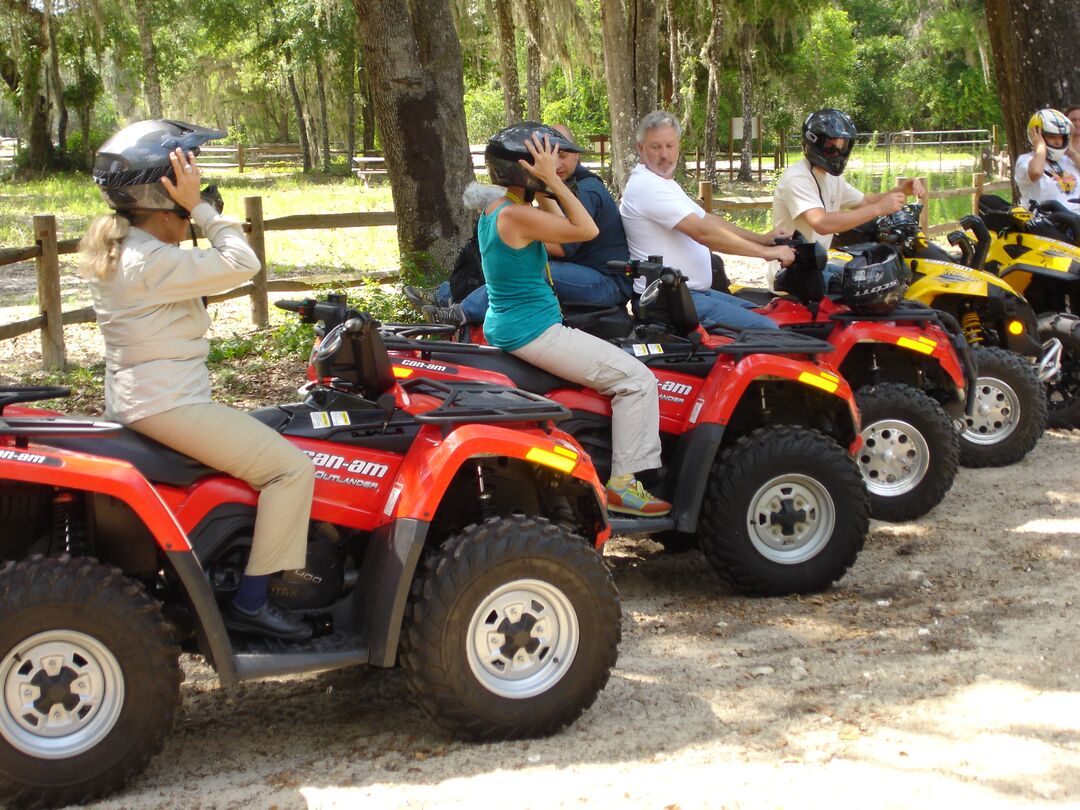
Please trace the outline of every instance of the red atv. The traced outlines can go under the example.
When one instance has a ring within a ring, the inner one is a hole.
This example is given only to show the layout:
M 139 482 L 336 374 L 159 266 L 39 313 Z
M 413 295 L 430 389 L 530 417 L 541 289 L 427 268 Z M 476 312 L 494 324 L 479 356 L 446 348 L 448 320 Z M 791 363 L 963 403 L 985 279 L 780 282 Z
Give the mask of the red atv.
M 826 295 L 823 272 L 829 257 L 818 243 L 807 243 L 798 235 L 787 243 L 796 251 L 796 260 L 777 280 L 785 295 L 759 288 L 725 289 L 763 306 L 759 310 L 784 328 L 820 338 L 836 348 L 831 360 L 854 389 L 862 420 L 863 445 L 857 459 L 870 492 L 872 517 L 893 522 L 921 517 L 941 502 L 953 482 L 961 453 L 960 433 L 974 405 L 977 374 L 971 351 L 956 320 L 949 315 L 914 301 L 901 301 L 891 310 L 875 313 L 854 310 L 841 294 Z M 866 247 L 892 255 L 891 247 L 875 245 Z
M 63 388 L 0 389 L 0 600 L 0 799 L 37 805 L 79 802 L 117 790 L 161 748 L 179 703 L 180 650 L 203 654 L 226 687 L 246 679 L 328 670 L 358 664 L 391 667 L 400 660 L 417 700 L 440 725 L 468 739 L 504 739 L 550 734 L 571 722 L 593 703 L 615 663 L 620 632 L 620 600 L 598 550 L 609 536 L 602 488 L 588 457 L 574 440 L 552 424 L 570 415 L 563 406 L 524 392 L 472 381 L 408 380 L 398 385 L 375 323 L 365 316 L 346 323 L 320 347 L 318 362 L 335 384 L 313 386 L 302 403 L 263 408 L 253 414 L 303 448 L 317 469 L 307 564 L 272 581 L 274 599 L 316 627 L 312 641 L 293 644 L 229 633 L 221 616 L 242 575 L 251 540 L 257 494 L 247 486 L 118 425 L 15 405 L 67 395 Z
M 655 289 L 681 309 L 684 334 L 643 326 L 616 343 L 648 365 L 658 378 L 663 466 L 659 479 L 645 481 L 651 492 L 673 503 L 671 515 L 662 518 L 612 517 L 612 532 L 623 535 L 652 535 L 671 548 L 698 543 L 718 574 L 740 591 L 764 596 L 811 592 L 827 588 L 848 570 L 862 547 L 869 524 L 866 490 L 851 455 L 859 446 L 858 416 L 849 386 L 826 366 L 810 361 L 833 347 L 815 338 L 785 331 L 747 330 L 720 345 L 704 345 L 697 330 L 697 317 L 681 274 L 671 273 Z M 454 332 L 454 327 L 423 324 L 392 326 L 384 337 L 399 376 L 449 380 L 468 378 L 507 383 L 561 403 L 574 413 L 563 425 L 588 452 L 602 480 L 609 475 L 611 452 L 611 402 L 599 393 L 557 377 L 490 346 L 416 338 L 422 334 Z M 277 302 L 279 307 L 297 311 L 308 321 L 323 323 L 324 342 L 333 341 L 349 311 L 342 296 L 329 301 Z

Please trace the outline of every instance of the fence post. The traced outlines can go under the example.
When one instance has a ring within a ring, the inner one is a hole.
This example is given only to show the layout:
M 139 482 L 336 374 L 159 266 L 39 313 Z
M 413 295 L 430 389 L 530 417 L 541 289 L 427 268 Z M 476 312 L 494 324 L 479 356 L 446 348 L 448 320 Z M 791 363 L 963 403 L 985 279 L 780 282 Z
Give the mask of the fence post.
M 918 197 L 919 201 L 922 205 L 919 224 L 921 229 L 924 234 L 928 232 L 929 210 L 929 184 L 928 177 L 920 177 L 924 190 L 924 193 Z
M 983 195 L 985 180 L 985 174 L 981 172 L 973 174 L 973 186 L 974 188 L 972 202 L 972 215 L 979 215 L 979 198 Z
M 237 143 L 237 151 L 238 173 L 243 173 L 245 166 L 245 149 L 243 143 Z
M 59 273 L 59 259 L 55 215 L 34 215 L 33 228 L 39 251 L 36 261 L 38 288 L 38 300 L 40 311 L 45 317 L 45 324 L 41 330 L 42 368 L 63 370 L 65 365 L 65 349 L 63 332 L 62 307 Z
M 257 327 L 264 328 L 269 325 L 269 316 L 267 292 L 267 278 L 265 248 L 265 234 L 263 220 L 262 198 L 258 196 L 250 196 L 244 198 L 247 223 L 249 227 L 247 237 L 249 244 L 259 260 L 261 267 L 252 280 L 253 288 L 251 295 L 252 317 L 253 322 Z
M 711 213 L 713 205 L 713 185 L 711 181 L 706 180 L 698 182 L 699 190 L 699 197 L 702 202 L 702 206 L 707 213 Z

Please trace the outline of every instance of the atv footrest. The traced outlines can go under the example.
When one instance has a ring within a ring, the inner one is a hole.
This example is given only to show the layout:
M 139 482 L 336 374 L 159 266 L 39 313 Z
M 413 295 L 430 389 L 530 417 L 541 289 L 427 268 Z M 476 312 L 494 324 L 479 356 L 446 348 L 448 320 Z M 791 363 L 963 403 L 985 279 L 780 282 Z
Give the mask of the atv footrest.
M 238 678 L 245 680 L 326 671 L 349 666 L 366 664 L 369 660 L 369 652 L 363 645 L 359 635 L 350 633 L 336 633 L 303 642 L 289 642 L 272 639 L 260 639 L 240 637 L 234 637 L 234 654 Z
M 827 342 L 810 336 L 784 329 L 745 329 L 738 333 L 737 337 L 732 343 L 711 347 L 718 353 L 733 355 L 741 359 L 750 354 L 821 354 L 834 351 L 835 347 Z
M 651 518 L 609 514 L 609 524 L 611 528 L 612 536 L 624 536 L 622 537 L 649 535 L 667 531 L 674 531 L 676 524 L 675 518 L 670 516 Z

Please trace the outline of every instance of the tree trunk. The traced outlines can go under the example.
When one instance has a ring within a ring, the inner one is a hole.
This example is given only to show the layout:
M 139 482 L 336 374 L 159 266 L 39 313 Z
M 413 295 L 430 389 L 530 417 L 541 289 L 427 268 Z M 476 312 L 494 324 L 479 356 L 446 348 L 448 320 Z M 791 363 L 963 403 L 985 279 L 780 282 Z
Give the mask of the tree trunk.
M 303 173 L 309 173 L 312 168 L 311 153 L 304 112 L 295 79 L 290 52 L 286 48 L 285 55 L 286 74 L 298 127 L 303 163 Z
M 365 67 L 366 61 L 361 50 L 360 54 L 361 62 L 358 77 L 361 100 L 362 152 L 366 153 L 374 151 L 375 147 L 376 123 L 374 115 L 374 103 L 371 84 L 370 73 Z
M 68 111 L 63 95 L 64 87 L 60 72 L 59 57 L 59 46 L 56 40 L 55 21 L 53 13 L 51 0 L 46 0 L 42 17 L 42 43 L 47 47 L 49 59 L 46 86 L 48 90 L 47 95 L 51 96 L 57 111 L 57 137 L 58 151 L 60 155 L 66 154 L 66 138 L 68 119 Z
M 278 118 L 277 135 L 277 143 L 291 143 L 291 138 L 289 128 L 289 123 L 290 113 L 288 108 L 290 103 L 285 99 L 281 97 L 280 104 L 280 114 Z
M 636 127 L 643 116 L 654 109 L 656 105 L 658 20 L 652 0 L 624 0 L 600 0 L 605 72 L 611 124 L 612 164 L 612 183 L 620 194 L 636 159 Z
M 49 127 L 49 107 L 43 58 L 47 45 L 44 35 L 45 24 L 42 11 L 28 4 L 12 8 L 19 15 L 12 20 L 9 33 L 16 41 L 10 46 L 0 48 L 0 76 L 18 101 L 19 117 L 19 134 L 26 142 L 25 167 L 31 170 L 40 171 L 50 168 L 54 156 Z
M 162 99 L 156 57 L 156 51 L 152 35 L 150 0 L 134 0 L 134 4 L 143 64 L 144 80 L 144 88 L 150 117 L 159 119 L 163 117 Z
M 329 132 L 329 122 L 325 86 L 323 64 L 321 57 L 317 56 L 315 63 L 320 116 L 321 120 L 322 164 L 322 172 L 329 174 L 331 163 Z
M 415 267 L 425 274 L 445 276 L 472 228 L 472 218 L 461 201 L 466 184 L 474 179 L 464 116 L 464 88 L 461 50 L 447 0 L 413 0 L 407 4 L 397 0 L 354 0 L 359 20 L 364 60 L 370 71 L 370 85 L 397 218 L 397 231 L 403 267 Z
M 668 30 L 668 47 L 670 82 L 667 98 L 667 109 L 678 118 L 681 107 L 681 67 L 679 55 L 679 43 L 678 20 L 675 9 L 675 0 L 666 0 L 665 8 Z M 714 15 L 718 12 L 714 8 Z
M 500 65 L 500 74 L 503 90 L 504 105 L 507 125 L 511 125 L 522 120 L 524 112 L 520 94 L 516 54 L 516 41 L 510 4 L 510 0 L 494 0 L 498 29 L 498 49 Z
M 526 118 L 533 121 L 540 121 L 542 117 L 540 107 L 541 62 L 541 40 L 542 36 L 539 0 L 525 0 L 527 26 L 525 43 L 526 47 Z
M 1033 111 L 1045 107 L 1062 108 L 1080 102 L 1080 5 L 1074 2 L 1063 3 L 1052 0 L 1025 0 L 1023 4 L 1005 0 L 985 0 L 985 11 L 999 94 L 1002 102 L 1009 150 L 1013 160 L 1028 149 L 1026 125 Z
M 742 141 L 738 179 L 743 182 L 752 182 L 753 132 L 753 124 L 755 111 L 753 101 L 753 71 L 752 56 L 753 50 L 746 35 L 746 27 L 744 26 L 738 51 L 741 97 L 743 118 Z
M 720 0 L 712 0 L 712 20 L 708 39 L 702 51 L 701 57 L 708 67 L 708 88 L 705 109 L 706 113 L 702 149 L 706 162 L 706 169 L 704 178 L 711 182 L 716 183 L 716 161 L 718 133 L 717 114 L 721 51 L 723 32 L 723 10 Z
M 351 171 L 353 165 L 352 160 L 356 153 L 356 43 L 351 43 L 347 49 L 344 68 L 346 80 L 346 133 L 347 170 Z

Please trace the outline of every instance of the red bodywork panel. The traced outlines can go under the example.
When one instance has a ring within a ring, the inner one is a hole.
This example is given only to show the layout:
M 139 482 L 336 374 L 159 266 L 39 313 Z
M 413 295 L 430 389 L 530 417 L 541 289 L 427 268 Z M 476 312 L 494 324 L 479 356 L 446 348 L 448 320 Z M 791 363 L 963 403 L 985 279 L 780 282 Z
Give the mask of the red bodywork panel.
M 901 321 L 855 321 L 851 322 L 832 322 L 833 328 L 826 339 L 837 349 L 829 358 L 830 364 L 838 368 L 842 367 L 845 359 L 855 346 L 862 343 L 878 343 L 899 346 L 917 356 L 932 358 L 939 364 L 958 390 L 964 390 L 966 384 L 962 366 L 948 334 L 937 323 Z M 827 299 L 822 299 L 816 320 L 807 307 L 791 298 L 779 297 L 758 310 L 781 325 L 828 323 L 831 314 L 850 312 L 849 308 Z M 927 352 L 903 345 L 907 340 L 929 347 L 927 340 L 935 342 L 932 351 Z
M 438 426 L 423 426 L 406 455 L 314 439 L 289 439 L 310 456 L 317 470 L 311 518 L 368 532 L 402 517 L 430 521 L 458 469 L 470 458 L 503 456 L 543 464 L 535 458 L 537 452 L 556 455 L 568 469 L 564 472 L 589 484 L 601 505 L 606 497 L 587 453 L 568 435 L 559 431 L 547 432 L 532 424 L 461 424 L 444 438 Z M 0 438 L 0 479 L 107 494 L 127 503 L 145 523 L 164 552 L 192 551 L 186 535 L 211 511 L 225 502 L 256 506 L 258 493 L 242 482 L 222 474 L 203 478 L 188 488 L 150 484 L 136 468 L 126 461 L 64 450 L 40 444 L 17 447 L 11 437 Z M 427 410 L 427 398 L 413 397 L 408 403 L 413 411 Z M 599 549 L 611 534 L 606 524 L 593 540 Z M 56 414 L 22 408 L 19 416 L 51 416 Z

